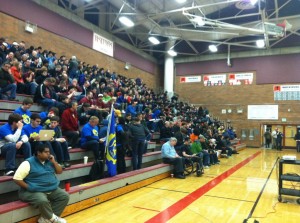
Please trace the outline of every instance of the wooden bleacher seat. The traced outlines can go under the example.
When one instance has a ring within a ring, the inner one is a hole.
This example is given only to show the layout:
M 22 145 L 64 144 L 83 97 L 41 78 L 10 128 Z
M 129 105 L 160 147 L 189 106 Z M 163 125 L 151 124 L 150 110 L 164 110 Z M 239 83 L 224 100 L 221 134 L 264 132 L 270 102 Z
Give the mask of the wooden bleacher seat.
M 74 164 L 70 167 L 65 169 L 64 170 L 62 174 L 57 175 L 59 180 L 62 181 L 69 180 L 75 178 L 87 176 L 93 163 L 92 161 L 87 163 L 88 164 L 83 164 L 83 160 L 82 157 L 85 155 L 84 153 L 83 156 L 81 156 L 82 162 L 78 164 Z M 13 182 L 13 177 L 11 176 L 0 176 L 0 195 L 6 193 L 13 192 L 11 191 L 16 191 L 20 188 Z M 157 152 L 153 152 L 145 154 L 144 153 L 143 159 L 143 163 L 146 163 L 156 161 L 161 159 L 161 155 L 160 151 L 155 151 Z M 130 167 L 131 165 L 131 157 L 125 157 L 126 167 Z M 105 172 L 107 169 L 105 165 L 105 167 Z
M 158 164 L 153 166 L 121 174 L 114 177 L 99 180 L 71 187 L 69 192 L 70 196 L 70 201 L 62 216 L 68 215 L 100 203 L 129 192 L 137 189 L 169 176 L 173 166 L 166 164 Z M 23 222 L 36 222 L 39 213 L 37 209 L 35 209 L 27 203 L 20 201 L 16 201 L 0 205 L 0 223 L 9 223 L 22 221 Z

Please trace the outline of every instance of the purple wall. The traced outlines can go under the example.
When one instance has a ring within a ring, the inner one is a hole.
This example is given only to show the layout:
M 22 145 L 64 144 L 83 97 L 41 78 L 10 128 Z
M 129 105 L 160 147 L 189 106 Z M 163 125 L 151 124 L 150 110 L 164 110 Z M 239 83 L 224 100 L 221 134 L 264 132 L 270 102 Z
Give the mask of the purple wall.
M 133 65 L 152 74 L 156 73 L 155 72 L 155 63 L 154 63 L 143 58 L 141 56 L 134 53 L 117 44 L 115 44 L 114 51 L 114 57 L 119 60 L 126 62 L 128 62 Z
M 65 37 L 81 44 L 87 47 L 92 48 L 93 32 L 73 22 L 68 20 L 61 16 L 45 8 L 38 5 L 31 1 L 25 0 L 1 0 L 0 11 L 10 15 L 24 21 L 29 21 L 33 24 L 37 24 L 37 26 L 61 36 Z
M 87 47 L 92 49 L 93 37 L 93 33 L 92 31 L 73 22 L 31 1 L 27 0 L 0 0 L 0 11 L 7 14 L 24 21 L 29 21 L 33 24 L 37 24 L 37 26 L 56 34 L 63 37 L 67 38 L 80 44 Z M 147 60 L 136 54 L 116 44 L 115 45 L 114 54 L 114 58 L 122 61 L 129 62 L 134 66 L 147 72 L 154 74 L 156 65 L 152 62 Z
M 231 59 L 232 67 L 227 67 L 227 59 L 221 60 L 211 61 L 197 62 L 177 64 L 176 65 L 177 76 L 196 74 L 194 75 L 207 74 L 226 73 L 231 72 L 235 72 L 256 71 L 256 84 L 265 84 L 296 83 L 300 83 L 300 54 L 292 54 L 290 55 L 283 55 L 275 56 L 259 57 L 245 58 L 235 59 Z

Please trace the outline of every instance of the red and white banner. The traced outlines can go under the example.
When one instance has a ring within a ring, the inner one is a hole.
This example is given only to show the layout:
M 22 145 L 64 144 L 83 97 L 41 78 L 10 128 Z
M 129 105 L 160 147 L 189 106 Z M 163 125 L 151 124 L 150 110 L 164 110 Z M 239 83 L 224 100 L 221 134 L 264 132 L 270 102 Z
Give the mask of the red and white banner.
M 229 73 L 228 76 L 229 81 L 229 85 L 240 85 L 244 83 L 245 85 L 252 84 L 253 82 L 253 75 L 254 77 L 253 73 Z
M 187 76 L 183 77 L 180 77 L 180 83 L 190 83 L 201 82 L 201 76 Z
M 217 75 L 204 75 L 203 79 L 204 83 L 204 86 L 220 86 L 225 85 L 226 81 L 226 74 L 219 74 Z
M 110 56 L 113 57 L 114 47 L 114 43 L 111 41 L 95 33 L 94 32 L 93 39 L 93 49 L 100 52 Z
M 277 85 L 273 86 L 274 93 L 275 92 L 292 92 L 296 91 L 299 92 L 300 90 L 300 85 Z

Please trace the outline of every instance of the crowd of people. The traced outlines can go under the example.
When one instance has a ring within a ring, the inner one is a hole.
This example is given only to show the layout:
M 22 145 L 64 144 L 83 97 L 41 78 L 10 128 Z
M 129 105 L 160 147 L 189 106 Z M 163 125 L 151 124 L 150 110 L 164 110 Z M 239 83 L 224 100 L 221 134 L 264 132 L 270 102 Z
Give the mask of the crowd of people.
M 26 171 L 18 169 L 14 178 L 17 184 L 25 190 L 32 192 L 46 192 L 42 188 L 46 183 L 41 174 L 34 174 L 28 170 L 28 164 L 36 171 L 41 170 L 39 163 L 49 166 L 48 170 L 42 170 L 44 174 L 60 173 L 62 168 L 71 167 L 69 149 L 79 147 L 92 150 L 94 155 L 94 159 L 104 159 L 105 144 L 108 125 L 108 117 L 111 109 L 115 109 L 116 119 L 116 144 L 117 170 L 118 174 L 126 172 L 125 156 L 132 156 L 132 170 L 141 169 L 143 153 L 147 152 L 147 144 L 153 132 L 160 132 L 160 138 L 163 143 L 162 148 L 163 162 L 175 164 L 174 176 L 181 179 L 185 178 L 183 171 L 186 157 L 206 168 L 220 162 L 217 155 L 220 150 L 225 157 L 230 157 L 234 151 L 229 141 L 237 137 L 232 128 L 225 129 L 221 122 L 210 117 L 209 112 L 206 108 L 197 107 L 181 102 L 176 95 L 168 99 L 167 92 L 155 93 L 152 89 L 148 88 L 141 78 L 131 79 L 96 65 L 91 65 L 79 60 L 74 55 L 69 59 L 64 55 L 58 56 L 52 51 L 45 50 L 40 46 L 36 47 L 32 46 L 27 48 L 25 41 L 9 43 L 4 38 L 0 38 L 0 98 L 16 101 L 16 93 L 32 95 L 32 99 L 27 97 L 20 107 L 10 114 L 7 123 L 0 127 L 0 146 L 1 156 L 5 156 L 5 175 L 10 176 L 15 175 L 16 165 L 15 158 L 17 153 L 23 154 L 26 163 L 20 166 L 26 167 Z M 40 222 L 65 222 L 58 217 L 61 213 L 61 206 L 54 211 L 49 210 L 49 206 L 42 204 L 40 208 L 42 215 Z M 53 136 L 50 140 L 42 141 L 39 134 L 41 130 L 53 130 Z M 34 102 L 46 107 L 44 112 L 31 114 L 30 109 Z M 29 194 L 24 192 L 20 194 L 24 200 L 34 203 L 44 201 L 46 197 L 38 197 L 34 201 L 29 199 Z M 57 181 L 53 181 L 53 190 L 57 191 Z M 202 176 L 200 167 L 197 171 L 197 176 Z M 63 203 L 69 198 L 65 196 Z M 35 182 L 31 186 L 31 179 Z

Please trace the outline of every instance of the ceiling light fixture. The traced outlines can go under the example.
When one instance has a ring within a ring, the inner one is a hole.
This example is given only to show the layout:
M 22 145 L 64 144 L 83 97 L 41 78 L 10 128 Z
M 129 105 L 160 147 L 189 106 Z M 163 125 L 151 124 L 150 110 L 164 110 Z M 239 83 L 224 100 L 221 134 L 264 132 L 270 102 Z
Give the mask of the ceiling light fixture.
M 176 0 L 176 2 L 181 4 L 186 2 L 186 0 Z
M 258 0 L 250 0 L 250 2 L 253 6 L 254 5 L 256 4 Z
M 264 48 L 265 46 L 265 41 L 262 39 L 258 40 L 256 42 L 257 47 L 260 48 Z
M 119 21 L 123 24 L 128 27 L 133 27 L 134 25 L 133 21 L 128 18 L 129 17 L 122 16 L 120 18 L 119 16 Z
M 173 57 L 176 56 L 177 56 L 177 51 L 176 53 L 173 49 L 169 49 L 171 50 L 168 50 L 168 54 Z
M 148 37 L 148 40 L 155 45 L 159 44 L 160 42 L 156 37 L 152 36 Z
M 190 22 L 196 23 L 199 27 L 200 25 L 200 27 L 205 25 L 205 21 L 204 20 L 202 17 L 195 17 L 189 21 L 192 21 Z
M 208 47 L 211 52 L 217 52 L 218 50 L 216 45 L 209 45 L 209 47 Z

